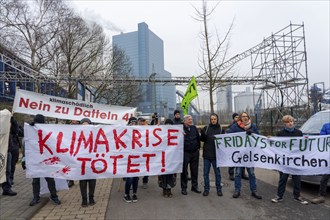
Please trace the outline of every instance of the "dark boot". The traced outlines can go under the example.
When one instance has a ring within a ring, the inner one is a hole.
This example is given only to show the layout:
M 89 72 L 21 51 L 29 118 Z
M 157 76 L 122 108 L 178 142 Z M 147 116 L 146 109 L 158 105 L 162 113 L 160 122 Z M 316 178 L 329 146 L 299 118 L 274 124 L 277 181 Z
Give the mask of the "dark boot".
M 171 193 L 171 189 L 168 189 L 168 197 L 171 198 L 172 198 L 173 194 Z
M 88 198 L 84 197 L 82 199 L 82 205 L 81 203 L 82 207 L 87 207 L 87 199 Z
M 90 196 L 89 199 L 89 205 L 93 206 L 93 205 L 97 204 L 96 203 L 93 196 Z
M 166 199 L 168 196 L 168 194 L 167 189 L 163 189 L 163 195 Z

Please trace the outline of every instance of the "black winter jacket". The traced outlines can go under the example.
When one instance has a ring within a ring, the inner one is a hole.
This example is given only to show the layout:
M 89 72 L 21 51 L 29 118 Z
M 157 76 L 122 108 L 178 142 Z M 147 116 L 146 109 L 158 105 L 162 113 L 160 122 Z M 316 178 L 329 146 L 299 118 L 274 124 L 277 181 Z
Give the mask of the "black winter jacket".
M 212 125 L 214 124 L 209 124 L 209 126 L 205 126 L 201 131 L 201 141 L 205 142 L 204 143 L 203 148 L 203 158 L 210 160 L 215 160 L 216 158 L 215 139 L 214 135 L 221 134 L 221 126 L 218 124 Z
M 189 152 L 195 152 L 195 151 L 200 149 L 200 136 L 196 126 L 192 125 L 188 127 L 184 126 L 184 133 L 185 131 L 184 140 L 184 151 Z
M 282 130 L 278 132 L 276 136 L 291 137 L 303 136 L 303 134 L 299 129 L 293 128 L 295 129 L 291 132 L 285 129 Z

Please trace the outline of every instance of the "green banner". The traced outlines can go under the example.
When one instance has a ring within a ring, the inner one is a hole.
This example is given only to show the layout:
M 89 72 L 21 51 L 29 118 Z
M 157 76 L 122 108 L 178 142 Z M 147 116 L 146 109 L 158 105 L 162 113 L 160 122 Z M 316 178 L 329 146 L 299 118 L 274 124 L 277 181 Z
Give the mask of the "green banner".
M 191 79 L 185 94 L 182 101 L 181 105 L 180 105 L 181 107 L 184 111 L 184 115 L 188 114 L 188 109 L 190 104 L 192 100 L 198 96 L 197 89 L 197 85 L 194 75 Z

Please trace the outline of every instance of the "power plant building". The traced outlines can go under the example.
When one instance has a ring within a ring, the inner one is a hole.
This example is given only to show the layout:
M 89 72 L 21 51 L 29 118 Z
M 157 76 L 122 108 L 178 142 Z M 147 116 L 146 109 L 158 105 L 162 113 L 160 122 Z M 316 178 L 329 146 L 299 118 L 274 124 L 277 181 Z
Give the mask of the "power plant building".
M 250 113 L 254 113 L 255 107 L 255 102 L 256 104 L 258 100 L 260 95 L 259 93 L 252 92 L 250 87 L 246 87 L 246 89 L 245 91 L 240 93 L 234 97 L 234 102 L 235 112 L 241 112 L 245 111 Z
M 173 114 L 176 107 L 176 88 L 174 84 L 167 83 L 166 85 L 155 82 L 158 78 L 172 78 L 171 73 L 165 70 L 164 69 L 164 47 L 163 40 L 151 31 L 149 29 L 146 23 L 143 22 L 138 24 L 138 31 L 118 34 L 112 37 L 113 42 L 113 46 L 116 46 L 123 50 L 132 63 L 134 77 L 149 79 L 150 83 L 142 86 L 142 95 L 138 103 L 138 111 L 145 113 L 149 113 L 156 112 L 163 116 L 168 117 Z

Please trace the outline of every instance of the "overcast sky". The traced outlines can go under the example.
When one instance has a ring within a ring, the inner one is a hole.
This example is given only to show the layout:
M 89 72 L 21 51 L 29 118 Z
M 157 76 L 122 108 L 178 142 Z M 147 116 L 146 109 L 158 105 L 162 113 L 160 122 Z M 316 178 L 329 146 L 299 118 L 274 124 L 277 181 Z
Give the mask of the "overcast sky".
M 243 52 L 260 43 L 265 38 L 291 24 L 305 24 L 305 31 L 307 54 L 307 63 L 309 83 L 325 82 L 327 89 L 330 83 L 329 56 L 329 0 L 317 1 L 231 1 L 221 1 L 210 20 L 209 24 L 211 28 L 216 28 L 221 35 L 225 33 L 234 18 L 234 25 L 231 40 L 230 57 Z M 197 76 L 203 72 L 198 65 L 198 60 L 201 56 L 200 50 L 201 42 L 199 35 L 202 27 L 200 22 L 194 20 L 194 7 L 201 8 L 201 1 L 180 1 L 176 0 L 160 1 L 131 1 L 123 0 L 119 1 L 107 0 L 71 0 L 71 4 L 86 18 L 97 21 L 107 29 L 110 37 L 119 33 L 137 31 L 137 24 L 141 22 L 147 23 L 151 31 L 161 38 L 164 42 L 165 69 L 173 74 L 171 76 Z M 210 6 L 214 5 L 220 1 L 208 1 Z

